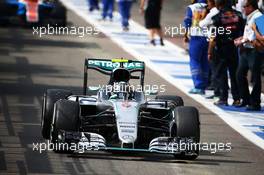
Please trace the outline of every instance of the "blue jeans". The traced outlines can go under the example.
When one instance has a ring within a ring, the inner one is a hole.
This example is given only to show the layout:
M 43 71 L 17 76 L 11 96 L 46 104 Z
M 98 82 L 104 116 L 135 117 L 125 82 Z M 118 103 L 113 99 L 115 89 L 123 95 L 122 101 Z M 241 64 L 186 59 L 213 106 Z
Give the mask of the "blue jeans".
M 190 66 L 192 78 L 194 85 L 195 88 L 198 89 L 202 89 L 204 90 L 207 86 L 208 82 L 209 66 L 207 54 L 208 48 L 208 43 L 205 37 L 196 36 L 192 36 L 190 39 L 189 48 L 190 62 Z
M 122 18 L 122 25 L 123 27 L 127 27 L 129 26 L 129 22 L 128 21 L 130 17 L 130 12 L 132 4 L 132 1 L 121 1 L 118 3 L 119 7 L 119 12 Z
M 113 12 L 114 4 L 114 0 L 102 0 L 103 8 L 102 16 L 104 20 L 107 16 L 111 19 L 113 18 Z

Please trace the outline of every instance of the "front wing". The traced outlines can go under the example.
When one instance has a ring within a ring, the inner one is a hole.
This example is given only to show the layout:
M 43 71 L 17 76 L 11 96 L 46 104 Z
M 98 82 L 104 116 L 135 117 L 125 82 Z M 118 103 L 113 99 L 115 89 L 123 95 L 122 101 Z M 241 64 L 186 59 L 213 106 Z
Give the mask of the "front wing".
M 126 145 L 120 145 L 120 147 L 108 147 L 106 141 L 103 136 L 100 135 L 95 133 L 81 132 L 65 132 L 64 130 L 61 138 L 61 142 L 66 142 L 72 144 L 72 143 L 76 144 L 75 148 L 78 148 L 73 152 L 79 153 L 83 153 L 87 151 L 106 151 L 141 152 L 151 153 L 172 154 L 180 154 L 184 153 L 186 155 L 197 155 L 197 149 L 198 151 L 197 145 L 192 138 L 186 138 L 174 137 L 176 138 L 168 137 L 158 137 L 153 139 L 149 144 L 149 148 L 147 149 L 134 148 L 134 146 L 127 147 Z

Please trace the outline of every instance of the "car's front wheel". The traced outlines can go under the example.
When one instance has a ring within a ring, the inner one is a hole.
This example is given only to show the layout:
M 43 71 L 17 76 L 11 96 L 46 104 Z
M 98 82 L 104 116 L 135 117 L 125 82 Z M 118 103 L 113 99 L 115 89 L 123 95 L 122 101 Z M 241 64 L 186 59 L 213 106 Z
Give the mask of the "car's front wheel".
M 71 144 L 64 140 L 63 136 L 63 132 L 75 132 L 79 131 L 80 124 L 79 115 L 80 108 L 78 102 L 65 100 L 60 100 L 55 103 L 53 119 L 51 133 L 51 143 L 53 143 L 54 149 L 52 149 L 56 152 L 61 153 L 70 153 L 74 151 L 70 149 Z
M 72 95 L 72 92 L 68 90 L 56 89 L 49 89 L 44 93 L 43 98 L 42 111 L 41 126 L 41 130 L 43 138 L 48 139 L 50 139 L 50 132 L 54 107 L 55 102 L 59 100 L 60 99 L 65 99 L 69 96 Z
M 186 155 L 183 153 L 179 155 L 180 154 L 175 154 L 175 158 L 180 159 L 182 159 L 193 160 L 197 158 L 199 154 L 200 131 L 200 127 L 199 114 L 198 110 L 194 107 L 188 106 L 182 106 L 180 107 L 176 107 L 174 111 L 175 117 L 174 121 L 175 123 L 174 127 L 171 127 L 171 135 L 182 138 L 192 138 L 194 142 L 192 143 L 194 143 L 191 148 L 194 153 L 195 151 L 195 155 Z

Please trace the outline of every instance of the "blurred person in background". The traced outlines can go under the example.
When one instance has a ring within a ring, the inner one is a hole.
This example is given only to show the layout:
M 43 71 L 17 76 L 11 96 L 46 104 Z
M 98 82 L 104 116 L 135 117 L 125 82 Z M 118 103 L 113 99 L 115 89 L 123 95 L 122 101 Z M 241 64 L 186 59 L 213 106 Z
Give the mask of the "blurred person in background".
M 209 12 L 204 19 L 199 22 L 199 26 L 202 28 L 207 27 L 209 28 L 213 26 L 213 22 L 212 17 L 218 14 L 219 12 L 219 11 L 216 6 L 215 4 L 215 0 L 207 0 L 207 7 L 209 11 Z
M 102 0 L 103 9 L 102 10 L 102 19 L 105 20 L 108 16 L 111 22 L 112 21 L 113 15 L 114 4 L 114 0 Z
M 212 55 L 208 55 L 208 59 L 210 67 L 209 78 L 210 85 L 207 88 L 207 90 L 214 90 L 214 94 L 206 97 L 207 98 L 209 99 L 220 96 L 219 95 L 219 88 L 217 87 L 216 76 L 216 66 L 218 62 L 216 58 L 213 58 L 216 56 L 215 52 L 215 48 L 212 48 Z M 204 19 L 199 22 L 199 26 L 202 28 L 207 28 L 208 34 L 207 38 L 210 40 L 212 33 L 211 34 L 213 27 L 213 22 L 212 17 L 218 14 L 219 12 L 215 5 L 215 0 L 207 0 L 207 3 L 209 12 Z
M 243 15 L 244 11 L 243 13 L 243 7 L 245 3 L 246 0 L 237 0 L 237 2 L 235 6 L 236 10 L 240 11 Z
M 237 4 L 236 0 L 226 0 L 227 4 L 226 5 L 233 8 L 234 9 L 236 9 L 236 2 Z
M 239 107 L 247 106 L 246 110 L 253 111 L 260 111 L 261 107 L 260 105 L 261 101 L 260 96 L 261 98 L 261 58 L 252 42 L 256 39 L 256 36 L 253 29 L 256 19 L 262 15 L 258 8 L 258 0 L 247 0 L 244 6 L 244 11 L 247 18 L 246 26 L 245 27 L 243 36 L 238 38 L 234 41 L 236 45 L 240 47 L 240 57 L 238 69 L 237 74 L 237 78 L 239 86 L 239 90 L 241 97 L 243 100 Z M 247 78 L 247 74 L 250 69 L 251 74 L 252 90 L 250 94 L 249 87 Z
M 258 5 L 259 9 L 263 14 L 264 12 L 264 7 L 263 0 L 259 0 Z
M 131 9 L 133 1 L 134 0 L 115 0 L 118 2 L 119 12 L 121 16 L 121 22 L 123 30 L 124 31 L 129 31 L 129 20 L 131 15 L 130 12 L 131 14 Z
M 205 94 L 205 90 L 208 84 L 208 76 L 209 68 L 207 56 L 208 44 L 207 38 L 200 27 L 199 28 L 199 23 L 206 15 L 207 12 L 206 5 L 207 7 L 206 0 L 197 0 L 196 2 L 188 6 L 186 10 L 186 13 L 184 21 L 185 28 L 187 29 L 184 38 L 184 42 L 189 42 L 189 47 L 190 65 L 191 73 L 194 86 L 189 92 L 189 93 L 194 94 Z
M 140 10 L 143 15 L 144 13 L 145 23 L 145 27 L 149 30 L 150 36 L 150 43 L 154 46 L 156 45 L 155 38 L 155 34 L 157 34 L 159 36 L 160 40 L 160 45 L 163 46 L 164 46 L 163 37 L 161 26 L 160 24 L 161 12 L 163 0 L 141 0 L 140 5 Z
M 98 0 L 88 0 L 89 6 L 89 11 L 92 12 L 94 10 L 99 10 L 99 4 Z
M 264 74 L 264 58 L 263 60 L 264 56 L 264 15 L 262 15 L 262 16 L 256 19 L 255 22 L 255 26 L 254 24 L 253 29 L 256 35 L 256 39 L 253 44 L 254 44 L 255 49 L 256 48 L 260 55 L 262 63 L 261 66 L 261 72 L 263 76 Z
M 236 10 L 240 11 L 240 12 L 244 13 L 244 9 L 243 6 L 245 5 L 246 1 L 247 0 L 236 0 L 237 2 L 235 6 Z M 263 0 L 258 0 L 258 5 L 259 9 L 263 14 L 264 12 L 264 7 Z
M 234 39 L 238 38 L 238 37 L 242 36 L 244 28 L 244 21 L 241 13 L 233 9 L 231 4 L 226 0 L 216 0 L 216 6 L 220 12 L 215 16 L 213 18 L 213 24 L 216 28 L 215 35 L 216 36 L 211 38 L 211 40 L 208 52 L 209 58 L 212 53 L 214 48 L 216 50 L 214 59 L 218 60 L 217 61 L 216 70 L 216 77 L 217 85 L 220 91 L 220 95 L 219 100 L 214 103 L 216 105 L 228 105 L 228 72 L 229 72 L 231 83 L 231 92 L 233 99 L 233 106 L 237 106 L 240 105 L 240 99 L 237 82 L 236 75 L 238 64 L 238 52 L 236 47 L 234 44 Z M 223 30 L 225 32 L 219 32 Z
M 255 33 L 256 37 L 256 40 L 253 41 L 253 44 L 261 58 L 261 72 L 263 76 L 264 74 L 264 58 L 263 60 L 264 56 L 264 15 L 261 16 L 255 20 L 255 24 L 253 25 L 253 29 Z
M 264 58 L 264 15 L 263 15 L 259 17 L 255 20 L 255 24 L 253 25 L 253 29 L 256 36 L 256 38 L 253 42 L 253 46 L 257 49 L 257 52 L 262 55 L 262 58 Z

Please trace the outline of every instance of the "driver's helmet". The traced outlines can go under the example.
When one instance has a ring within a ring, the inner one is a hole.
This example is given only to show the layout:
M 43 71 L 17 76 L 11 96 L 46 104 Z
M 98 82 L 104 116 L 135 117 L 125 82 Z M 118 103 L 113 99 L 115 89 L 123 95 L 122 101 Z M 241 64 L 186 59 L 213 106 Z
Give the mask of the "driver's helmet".
M 110 98 L 111 99 L 117 99 L 128 100 L 132 99 L 133 95 L 133 90 L 131 85 L 130 87 L 130 84 L 126 82 L 121 81 L 119 82 L 115 82 L 113 86 L 112 94 Z

